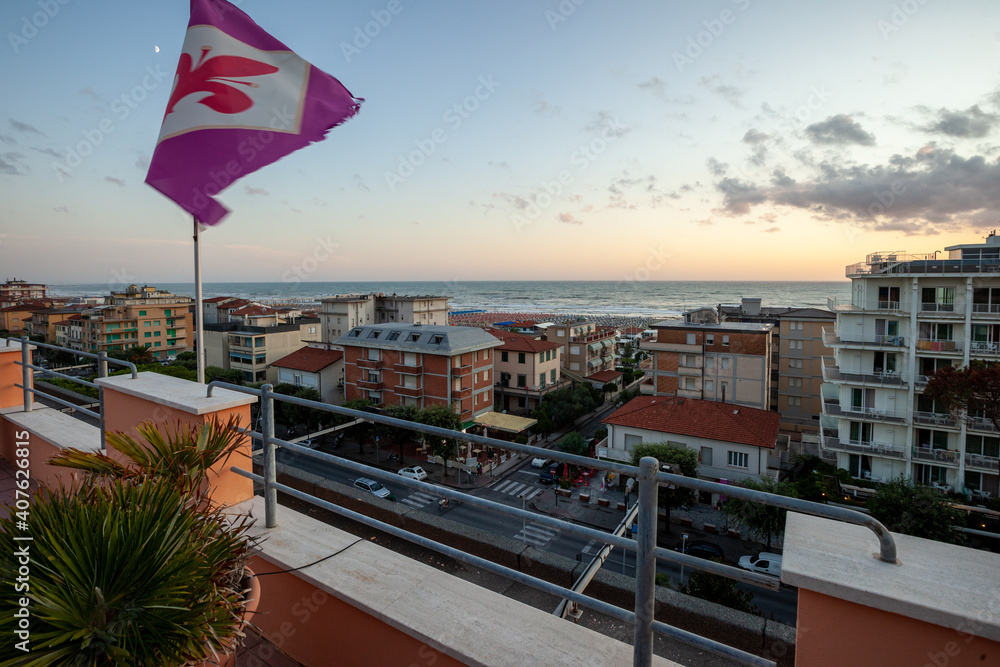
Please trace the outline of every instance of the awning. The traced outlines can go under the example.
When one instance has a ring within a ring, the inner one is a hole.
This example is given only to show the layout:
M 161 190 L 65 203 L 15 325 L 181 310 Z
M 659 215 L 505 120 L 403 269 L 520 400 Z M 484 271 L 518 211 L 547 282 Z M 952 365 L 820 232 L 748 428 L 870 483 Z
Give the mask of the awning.
M 614 344 L 612 340 L 608 339 L 607 340 L 601 341 L 601 343 L 602 347 L 607 348 L 611 347 Z
M 495 412 L 487 412 L 474 418 L 474 422 L 485 426 L 489 428 L 516 434 L 528 429 L 537 423 L 537 419 L 531 419 L 514 415 Z
M 600 342 L 589 343 L 588 347 L 591 351 L 595 351 L 599 350 L 603 347 L 602 346 Z
M 459 430 L 464 431 L 469 428 L 476 425 L 477 422 L 474 420 L 470 420 L 472 421 L 467 421 L 461 424 L 459 428 Z
M 602 359 L 604 363 L 609 363 L 613 362 L 615 358 L 614 355 L 607 355 L 602 358 Z
M 592 367 L 596 367 L 601 365 L 602 364 L 602 360 L 598 359 L 595 358 L 588 361 L 588 366 Z

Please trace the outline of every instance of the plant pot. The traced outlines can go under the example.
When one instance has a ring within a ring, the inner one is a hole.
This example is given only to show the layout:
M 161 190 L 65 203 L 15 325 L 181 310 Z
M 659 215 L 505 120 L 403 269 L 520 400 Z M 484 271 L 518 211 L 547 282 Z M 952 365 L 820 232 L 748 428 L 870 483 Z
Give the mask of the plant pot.
M 261 595 L 261 585 L 251 568 L 245 567 L 242 583 L 247 601 L 245 607 L 243 617 L 239 625 L 240 632 L 244 631 L 246 625 L 259 607 Z M 235 667 L 238 649 L 242 647 L 242 642 L 232 651 L 221 655 L 216 659 L 208 658 L 196 667 Z

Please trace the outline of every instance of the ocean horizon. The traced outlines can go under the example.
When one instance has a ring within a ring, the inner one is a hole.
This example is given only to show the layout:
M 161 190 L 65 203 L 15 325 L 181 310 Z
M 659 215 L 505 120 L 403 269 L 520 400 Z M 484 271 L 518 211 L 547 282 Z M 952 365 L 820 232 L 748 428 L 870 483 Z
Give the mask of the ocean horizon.
M 312 302 L 337 294 L 379 292 L 387 294 L 449 296 L 451 311 L 476 310 L 564 315 L 600 315 L 638 318 L 675 317 L 694 308 L 738 303 L 745 297 L 761 297 L 763 306 L 788 306 L 826 308 L 828 297 L 850 300 L 850 281 L 596 281 L 348 281 L 326 282 L 207 282 L 203 284 L 203 298 L 230 296 L 262 301 Z M 66 297 L 102 296 L 127 287 L 120 282 L 104 283 L 48 285 L 50 295 Z M 156 288 L 182 295 L 194 297 L 194 283 L 148 283 Z

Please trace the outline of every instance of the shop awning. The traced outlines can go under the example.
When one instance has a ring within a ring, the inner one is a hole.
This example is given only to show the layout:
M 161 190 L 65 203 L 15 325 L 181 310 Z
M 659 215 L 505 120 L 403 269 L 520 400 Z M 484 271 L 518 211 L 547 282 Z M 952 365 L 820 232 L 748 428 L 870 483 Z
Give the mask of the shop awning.
M 485 426 L 488 428 L 516 434 L 528 429 L 536 424 L 537 420 L 514 415 L 495 412 L 487 412 L 475 418 L 474 422 Z

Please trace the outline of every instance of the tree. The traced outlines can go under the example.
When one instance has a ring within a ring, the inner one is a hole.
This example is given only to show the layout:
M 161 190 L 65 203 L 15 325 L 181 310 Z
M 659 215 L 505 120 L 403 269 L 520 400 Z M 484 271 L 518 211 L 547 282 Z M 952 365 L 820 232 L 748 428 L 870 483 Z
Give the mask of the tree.
M 304 425 L 308 431 L 314 424 L 319 429 L 322 421 L 328 413 L 321 410 L 315 409 L 280 401 L 275 401 L 275 420 L 286 426 Z M 322 402 L 322 397 L 317 390 L 309 387 L 303 387 L 288 383 L 280 383 L 273 388 L 275 393 L 313 401 Z
M 149 345 L 136 345 L 125 352 L 125 360 L 130 361 L 136 365 L 153 363 L 156 360 L 151 351 Z
M 737 498 L 728 498 L 722 508 L 725 515 L 738 525 L 746 528 L 751 535 L 760 541 L 766 542 L 766 549 L 770 551 L 772 538 L 783 534 L 787 511 L 773 506 Z M 748 479 L 741 482 L 740 487 L 790 497 L 798 497 L 798 492 L 791 483 L 778 481 L 770 477 L 763 476 L 756 479 Z
M 603 384 L 601 391 L 605 397 L 610 394 L 612 394 L 617 391 L 618 387 L 617 383 L 611 381 Z
M 974 359 L 969 366 L 961 368 L 947 367 L 941 368 L 928 375 L 928 383 L 923 393 L 924 398 L 940 403 L 957 419 L 968 422 L 977 417 L 984 418 L 990 421 L 996 429 L 1000 431 L 1000 363 L 989 363 Z
M 400 461 L 402 461 L 403 453 L 403 444 L 410 435 L 411 431 L 405 428 L 380 424 L 375 427 L 376 434 L 386 439 L 387 444 L 394 443 L 399 444 L 399 451 Z M 415 421 L 420 411 L 416 406 L 399 404 L 386 406 L 383 411 L 387 416 L 408 421 Z
M 670 464 L 676 474 L 681 474 L 688 477 L 697 477 L 697 456 L 695 451 L 684 446 L 670 443 L 643 443 L 634 446 L 631 452 L 632 464 L 638 466 L 641 459 L 647 456 L 652 456 L 658 460 L 662 468 L 663 464 Z M 670 534 L 670 512 L 672 508 L 681 506 L 689 502 L 693 496 L 691 489 L 680 487 L 670 489 L 661 485 L 659 489 L 658 500 L 659 506 L 665 508 L 666 516 L 664 525 L 666 534 Z
M 925 486 L 913 484 L 909 479 L 902 476 L 880 486 L 875 495 L 865 504 L 872 516 L 884 524 L 891 531 L 929 539 L 958 544 L 965 544 L 965 535 L 952 527 L 963 521 L 958 516 L 959 512 L 950 505 L 941 494 Z
M 751 614 L 759 614 L 759 610 L 753 602 L 753 594 L 748 591 L 738 589 L 734 580 L 722 576 L 695 570 L 689 576 L 686 584 L 682 583 L 677 589 L 681 593 L 726 606 L 739 611 Z M 713 559 L 720 563 L 718 559 Z
M 574 431 L 567 434 L 557 443 L 557 448 L 561 451 L 571 454 L 582 456 L 589 456 L 589 442 L 578 431 Z
M 537 433 L 548 434 L 572 423 L 579 417 L 594 410 L 601 403 L 601 393 L 588 382 L 583 382 L 576 385 L 555 391 L 545 396 L 532 415 L 538 422 L 532 429 Z
M 416 416 L 415 422 L 447 429 L 457 430 L 461 423 L 458 415 L 448 405 L 434 405 L 421 410 Z M 448 460 L 455 458 L 457 441 L 451 438 L 443 438 L 439 436 L 424 435 L 425 442 L 434 456 L 441 457 L 444 461 L 444 476 L 448 477 Z
M 341 407 L 361 411 L 370 412 L 376 410 L 375 403 L 369 399 L 353 399 L 343 403 Z M 356 437 L 359 447 L 359 454 L 363 454 L 363 445 L 364 441 L 371 429 L 371 425 L 367 422 L 363 422 L 352 427 L 350 430 L 353 436 Z M 334 420 L 335 425 L 344 424 L 355 419 L 352 417 L 337 415 Z
M 205 377 L 207 381 L 218 380 L 238 385 L 243 385 L 244 381 L 244 372 L 237 369 L 225 369 L 221 367 L 211 366 L 207 366 L 204 370 Z

